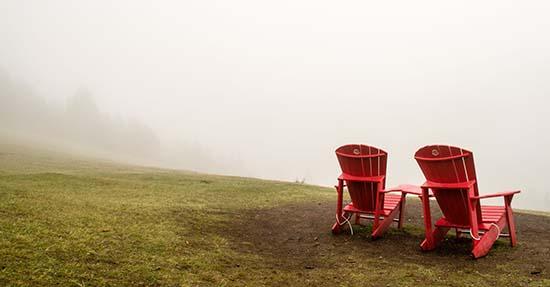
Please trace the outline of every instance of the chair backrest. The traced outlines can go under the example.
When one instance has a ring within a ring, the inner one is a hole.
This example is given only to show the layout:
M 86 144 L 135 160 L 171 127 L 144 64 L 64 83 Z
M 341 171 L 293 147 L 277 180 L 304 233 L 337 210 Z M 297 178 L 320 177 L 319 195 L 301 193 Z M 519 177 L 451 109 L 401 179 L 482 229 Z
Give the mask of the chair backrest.
M 461 148 L 445 145 L 430 145 L 421 148 L 415 154 L 415 158 L 419 165 L 426 179 L 431 182 L 441 184 L 458 183 L 462 183 L 470 181 L 475 181 L 474 188 L 474 194 L 479 195 L 478 190 L 477 181 L 474 163 L 473 153 L 467 150 Z M 432 188 L 433 193 L 445 218 L 450 222 L 457 225 L 470 226 L 470 213 L 468 209 L 469 194 L 467 189 L 442 189 Z M 477 202 L 476 210 L 478 221 L 481 221 L 481 211 Z
M 386 176 L 387 157 L 387 153 L 381 149 L 365 145 L 357 144 L 351 144 L 339 147 L 336 151 L 336 154 L 343 173 L 348 175 L 362 177 Z M 381 185 L 371 182 L 345 181 L 352 201 L 356 208 L 367 211 L 374 211 L 376 207 L 377 190 L 385 188 L 385 179 Z

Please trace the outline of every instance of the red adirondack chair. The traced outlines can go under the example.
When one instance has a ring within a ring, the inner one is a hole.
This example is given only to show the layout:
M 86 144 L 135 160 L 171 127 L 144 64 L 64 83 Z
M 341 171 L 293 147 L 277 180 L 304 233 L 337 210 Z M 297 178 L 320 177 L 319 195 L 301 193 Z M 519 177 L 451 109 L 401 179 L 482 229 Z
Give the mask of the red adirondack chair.
M 343 225 L 347 223 L 351 226 L 351 217 L 355 214 L 355 223 L 360 224 L 360 219 L 374 219 L 372 237 L 376 238 L 380 236 L 385 232 L 392 222 L 398 222 L 398 228 L 402 227 L 404 212 L 405 199 L 406 193 L 394 194 L 386 194 L 391 191 L 384 192 L 386 177 L 387 153 L 380 149 L 365 145 L 350 144 L 342 146 L 337 149 L 336 153 L 342 172 L 338 179 L 338 183 L 335 187 L 338 195 L 336 217 L 336 221 L 332 228 L 332 232 L 336 234 L 340 232 Z M 352 202 L 343 207 L 343 193 L 346 185 Z
M 416 152 L 415 157 L 427 181 L 421 187 L 426 237 L 420 246 L 424 250 L 433 250 L 444 238 L 449 229 L 454 228 L 459 236 L 464 232 L 469 232 L 473 241 L 472 256 L 477 258 L 487 255 L 493 244 L 500 236 L 510 236 L 511 247 L 516 245 L 516 232 L 511 203 L 514 194 L 519 193 L 519 190 L 487 195 L 479 195 L 473 155 L 470 151 L 456 147 L 443 145 L 431 145 L 421 148 Z M 434 196 L 442 212 L 443 216 L 435 222 L 435 228 L 432 230 L 429 196 Z M 504 206 L 481 205 L 480 199 L 504 197 Z M 503 234 L 502 231 L 506 226 L 509 234 Z

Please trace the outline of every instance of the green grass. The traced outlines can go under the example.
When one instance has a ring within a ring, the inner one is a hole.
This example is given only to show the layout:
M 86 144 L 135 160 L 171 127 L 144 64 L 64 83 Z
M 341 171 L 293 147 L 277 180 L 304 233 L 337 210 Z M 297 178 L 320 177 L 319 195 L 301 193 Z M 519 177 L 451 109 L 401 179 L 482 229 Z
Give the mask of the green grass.
M 211 229 L 227 220 L 218 212 L 270 206 L 275 203 L 305 200 L 309 197 L 323 197 L 316 188 L 236 178 L 209 177 L 169 172 L 150 173 L 143 174 L 94 174 L 68 175 L 53 173 L 40 173 L 29 175 L 6 175 L 0 177 L 0 224 L 1 228 L 0 257 L 10 264 L 1 268 L 0 281 L 38 284 L 43 283 L 53 283 L 69 278 L 75 283 L 90 282 L 97 284 L 142 284 L 188 282 L 196 282 L 207 279 L 213 282 L 221 282 L 222 274 L 214 271 L 219 260 L 232 252 L 227 248 L 225 239 L 220 237 L 206 238 L 190 232 L 196 224 Z
M 280 204 L 318 199 L 327 200 L 334 194 L 327 189 L 295 184 L 234 177 L 227 177 L 122 166 L 111 163 L 75 160 L 70 157 L 46 153 L 31 153 L 10 149 L 10 156 L 4 159 L 0 168 L 0 273 L 0 285 L 82 285 L 91 286 L 114 285 L 169 285 L 201 283 L 224 284 L 229 276 L 242 276 L 223 269 L 226 258 L 243 256 L 231 251 L 225 238 L 208 231 L 217 228 L 232 219 L 223 215 L 249 209 L 265 208 Z
M 12 145 L 0 145 L 0 286 L 154 286 L 313 285 L 337 281 L 343 286 L 361 285 L 376 286 L 382 284 L 390 286 L 432 285 L 483 286 L 490 282 L 504 283 L 479 272 L 475 267 L 456 270 L 444 261 L 439 266 L 413 260 L 398 262 L 391 258 L 381 257 L 358 259 L 358 255 L 329 249 L 321 258 L 326 265 L 306 272 L 301 268 L 289 268 L 281 265 L 278 258 L 268 258 L 252 252 L 242 252 L 232 247 L 235 240 L 224 233 L 228 225 L 238 222 L 247 214 L 291 204 L 333 202 L 336 197 L 332 189 L 299 184 L 234 177 L 227 177 L 122 165 L 50 152 L 39 152 Z M 345 236 L 336 239 L 347 244 L 363 243 L 369 228 L 358 228 L 357 235 L 348 241 Z M 550 282 L 546 279 L 533 281 L 527 275 L 513 278 L 524 285 L 549 286 Z M 397 236 L 422 236 L 422 229 L 412 226 L 402 231 L 390 231 Z M 502 270 L 515 267 L 502 262 Z M 328 229 L 319 232 L 324 236 L 331 236 Z M 347 260 L 355 262 L 351 269 Z

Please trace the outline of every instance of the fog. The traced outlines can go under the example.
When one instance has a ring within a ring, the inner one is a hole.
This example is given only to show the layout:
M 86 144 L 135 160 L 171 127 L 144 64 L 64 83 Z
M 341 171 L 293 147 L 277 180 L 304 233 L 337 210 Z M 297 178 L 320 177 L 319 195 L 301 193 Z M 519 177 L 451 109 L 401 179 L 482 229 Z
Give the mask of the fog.
M 550 211 L 550 192 L 545 178 L 550 155 L 548 103 L 550 94 L 550 3 L 546 1 L 464 1 L 453 3 L 437 1 L 16 1 L 2 0 L 0 5 L 0 129 L 6 134 L 37 138 L 63 149 L 70 147 L 122 161 L 205 172 L 332 185 L 340 171 L 333 151 L 341 144 L 366 143 L 389 151 L 388 184 L 421 183 L 423 178 L 412 154 L 425 144 L 442 143 L 459 146 L 474 151 L 481 193 L 491 193 L 509 189 L 523 189 L 515 202 L 515 207 Z

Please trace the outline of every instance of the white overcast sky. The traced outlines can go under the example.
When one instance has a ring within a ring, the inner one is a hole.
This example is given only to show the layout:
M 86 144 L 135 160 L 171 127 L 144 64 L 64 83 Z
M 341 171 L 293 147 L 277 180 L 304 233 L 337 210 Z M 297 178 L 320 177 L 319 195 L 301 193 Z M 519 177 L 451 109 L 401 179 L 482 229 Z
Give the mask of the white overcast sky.
M 164 142 L 183 140 L 201 144 L 214 155 L 240 161 L 231 174 L 288 180 L 305 177 L 307 182 L 326 185 L 332 184 L 339 170 L 333 151 L 338 146 L 349 142 L 371 144 L 389 151 L 389 183 L 421 183 L 421 174 L 412 157 L 417 148 L 430 143 L 449 143 L 473 150 L 476 157 L 482 193 L 492 193 L 504 188 L 521 188 L 527 190 L 517 201 L 520 207 L 549 209 L 550 199 L 544 172 L 548 170 L 550 138 L 548 107 L 550 91 L 550 1 L 158 1 L 18 1 L 1 0 L 0 5 L 0 67 L 30 85 L 36 93 L 53 102 L 62 103 L 80 87 L 85 86 L 91 90 L 101 110 L 119 116 L 138 119 L 148 124 Z

